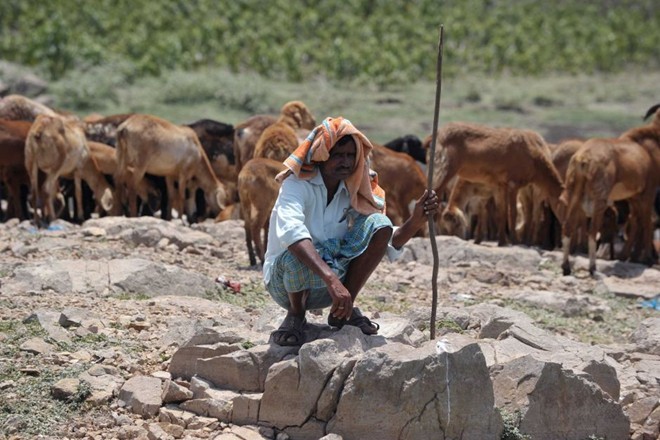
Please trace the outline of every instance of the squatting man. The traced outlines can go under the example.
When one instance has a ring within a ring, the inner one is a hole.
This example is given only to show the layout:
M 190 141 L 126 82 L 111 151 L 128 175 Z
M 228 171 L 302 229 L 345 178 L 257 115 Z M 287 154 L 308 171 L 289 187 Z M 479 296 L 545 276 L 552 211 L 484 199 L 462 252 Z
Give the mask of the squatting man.
M 398 257 L 404 244 L 424 226 L 428 215 L 437 212 L 439 199 L 433 191 L 425 191 L 417 201 L 410 217 L 399 227 L 394 227 L 385 213 L 385 194 L 378 184 L 377 175 L 369 169 L 368 157 L 373 147 L 369 140 L 346 118 L 325 118 L 285 161 L 285 170 L 276 177 L 282 184 L 270 218 L 268 242 L 263 269 L 265 286 L 275 302 L 287 310 L 286 316 L 278 329 L 271 334 L 271 341 L 279 345 L 298 346 L 304 342 L 305 310 L 329 308 L 328 325 L 339 328 L 345 325 L 357 326 L 366 335 L 376 335 L 380 326 L 361 313 L 355 303 L 357 295 L 386 253 L 391 260 Z

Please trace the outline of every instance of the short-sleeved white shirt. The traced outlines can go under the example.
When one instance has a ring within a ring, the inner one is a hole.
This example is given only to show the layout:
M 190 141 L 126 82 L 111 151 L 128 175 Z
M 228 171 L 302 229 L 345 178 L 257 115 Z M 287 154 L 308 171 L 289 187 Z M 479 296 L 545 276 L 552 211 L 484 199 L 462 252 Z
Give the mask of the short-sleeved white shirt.
M 283 181 L 277 200 L 271 213 L 267 248 L 263 267 L 264 283 L 269 282 L 273 265 L 278 256 L 287 250 L 289 246 L 303 239 L 311 239 L 313 244 L 344 236 L 348 230 L 348 222 L 345 215 L 350 205 L 350 193 L 342 180 L 331 202 L 326 207 L 327 195 L 327 190 L 320 172 L 314 177 L 308 180 L 303 180 L 291 175 Z M 400 255 L 401 251 L 394 248 L 389 242 L 388 255 L 390 259 L 395 259 Z

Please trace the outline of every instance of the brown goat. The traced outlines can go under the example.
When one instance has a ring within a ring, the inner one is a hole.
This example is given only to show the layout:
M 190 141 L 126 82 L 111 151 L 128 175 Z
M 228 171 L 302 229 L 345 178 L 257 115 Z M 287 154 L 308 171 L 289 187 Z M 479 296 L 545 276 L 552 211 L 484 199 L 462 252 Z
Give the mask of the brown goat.
M 118 165 L 117 156 L 117 150 L 111 146 L 101 143 L 92 141 L 88 141 L 88 145 L 90 153 L 97 165 L 100 172 L 106 176 L 106 178 L 113 179 L 117 172 Z M 158 196 L 158 190 L 147 179 L 143 179 L 138 183 L 137 192 L 138 196 L 143 200 L 147 201 L 150 195 Z M 121 207 L 119 203 L 115 203 L 113 209 L 112 214 L 117 215 L 121 214 Z
M 277 122 L 286 122 L 289 126 L 308 130 L 312 130 L 316 125 L 314 118 L 310 111 L 304 103 L 300 101 L 289 101 L 282 106 L 279 117 L 267 115 L 256 115 L 251 117 L 247 120 L 235 126 L 234 143 L 234 149 L 237 171 L 240 172 L 241 168 L 253 157 L 257 142 L 266 128 Z
M 305 106 L 300 102 L 289 103 L 289 104 L 282 112 L 278 120 L 264 130 L 256 144 L 253 155 L 254 158 L 264 157 L 273 159 L 279 161 L 284 161 L 290 154 L 316 125 L 316 122 L 313 116 Z
M 253 266 L 257 264 L 256 257 L 257 255 L 263 264 L 267 242 L 270 214 L 277 198 L 280 186 L 275 180 L 275 176 L 285 168 L 281 162 L 266 158 L 253 158 L 245 164 L 238 176 L 238 186 L 241 210 L 242 216 L 244 220 L 245 234 L 250 263 Z M 262 239 L 262 230 L 264 234 Z
M 660 173 L 660 104 L 657 104 L 648 110 L 644 119 L 646 119 L 653 114 L 653 119 L 648 123 L 644 125 L 630 129 L 623 133 L 619 138 L 633 141 L 644 147 L 649 153 L 654 164 L 655 169 Z
M 465 239 L 474 238 L 475 244 L 481 243 L 484 239 L 488 238 L 492 216 L 488 214 L 489 203 L 493 200 L 493 187 L 486 184 L 471 182 L 458 178 L 453 185 L 447 205 L 439 217 L 439 231 L 449 235 L 455 235 Z
M 90 152 L 84 135 L 84 131 L 78 123 L 46 115 L 38 115 L 29 131 L 26 141 L 25 152 L 25 165 L 30 177 L 33 207 L 37 224 L 42 223 L 38 212 L 44 200 L 43 211 L 43 216 L 48 222 L 53 220 L 60 214 L 55 211 L 54 204 L 58 189 L 58 178 L 63 177 L 68 177 L 74 180 L 78 219 L 83 220 L 82 190 L 81 179 L 85 180 L 92 190 L 96 199 L 105 211 L 109 211 L 113 204 L 113 197 L 109 185 L 99 170 Z M 43 188 L 39 184 L 39 169 L 45 173 Z
M 255 148 L 253 158 L 267 158 L 282 162 L 295 150 L 299 143 L 298 137 L 294 128 L 282 122 L 278 122 L 266 128 L 260 137 Z
M 254 115 L 243 122 L 235 126 L 234 139 L 233 145 L 237 171 L 240 172 L 244 164 L 253 157 L 255 146 L 264 130 L 269 126 L 273 124 L 278 120 L 277 116 L 267 115 Z
M 516 241 L 515 233 L 517 193 L 520 188 L 531 183 L 535 183 L 554 205 L 562 190 L 562 182 L 549 157 L 547 146 L 541 136 L 533 131 L 508 128 L 494 128 L 468 123 L 451 123 L 438 131 L 438 148 L 434 159 L 438 173 L 434 176 L 436 193 L 442 194 L 450 180 L 456 176 L 468 181 L 487 184 L 494 187 L 495 202 L 497 210 L 498 242 L 501 246 L 507 244 L 507 224 L 508 226 L 508 239 L 512 242 Z
M 423 193 L 426 188 L 426 181 L 425 177 L 416 161 L 407 154 L 393 151 L 381 145 L 374 143 L 370 159 L 370 167 L 378 174 L 379 184 L 386 193 L 386 214 L 395 225 L 401 225 L 411 215 L 410 207 Z M 420 234 L 424 234 L 423 230 Z
M 22 220 L 27 219 L 27 204 L 25 198 L 21 196 L 21 187 L 29 188 L 29 178 L 25 166 L 25 142 L 32 122 L 17 120 L 0 120 L 0 181 L 4 182 L 7 190 L 7 217 L 16 217 Z
M 0 119 L 11 120 L 15 120 L 34 121 L 37 116 L 41 114 L 52 116 L 56 116 L 57 114 L 54 110 L 38 102 L 21 95 L 9 95 L 0 99 Z
M 223 208 L 226 201 L 226 192 L 224 186 L 217 178 L 195 132 L 189 127 L 179 126 L 160 118 L 151 115 L 137 114 L 132 116 L 119 126 L 117 133 L 117 156 L 118 166 L 115 178 L 115 185 L 121 201 L 128 200 L 129 215 L 137 216 L 137 197 L 138 185 L 146 173 L 165 177 L 170 206 L 183 215 L 187 190 L 194 194 L 197 188 L 201 188 L 204 193 L 206 201 L 211 210 L 217 213 Z M 171 218 L 169 211 L 165 218 Z
M 601 230 L 605 208 L 618 200 L 628 200 L 630 208 L 629 224 L 631 232 L 622 252 L 622 258 L 627 258 L 634 244 L 634 259 L 646 262 L 652 261 L 651 212 L 656 187 L 658 183 L 657 171 L 647 150 L 636 142 L 623 139 L 601 139 L 597 138 L 586 141 L 570 160 L 566 178 L 565 189 L 561 196 L 561 203 L 565 205 L 567 210 L 562 226 L 563 261 L 562 268 L 565 275 L 570 274 L 571 270 L 569 260 L 570 239 L 580 221 L 578 216 L 583 215 L 591 219 L 588 234 L 589 272 L 593 275 L 596 269 L 596 235 Z

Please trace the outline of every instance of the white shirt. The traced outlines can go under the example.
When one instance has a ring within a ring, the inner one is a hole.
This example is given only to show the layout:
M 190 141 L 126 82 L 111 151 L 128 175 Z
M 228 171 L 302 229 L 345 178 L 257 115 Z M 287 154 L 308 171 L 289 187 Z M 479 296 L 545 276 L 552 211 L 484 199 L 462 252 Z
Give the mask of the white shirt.
M 348 222 L 345 217 L 346 210 L 350 207 L 350 194 L 344 182 L 340 182 L 339 186 L 331 202 L 326 207 L 327 195 L 327 190 L 320 171 L 316 176 L 309 180 L 302 180 L 293 175 L 286 178 L 281 186 L 277 200 L 271 213 L 268 240 L 263 267 L 264 283 L 269 282 L 273 265 L 277 257 L 287 250 L 289 246 L 303 239 L 311 239 L 313 244 L 344 236 L 348 230 Z M 390 242 L 388 249 L 388 255 L 390 259 L 395 259 L 403 252 L 395 249 Z

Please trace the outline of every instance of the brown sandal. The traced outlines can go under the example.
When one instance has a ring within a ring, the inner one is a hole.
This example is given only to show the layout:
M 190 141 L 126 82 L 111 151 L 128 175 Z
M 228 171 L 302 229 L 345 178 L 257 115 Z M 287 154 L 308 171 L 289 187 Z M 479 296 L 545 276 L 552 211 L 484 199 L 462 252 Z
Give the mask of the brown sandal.
M 352 313 L 351 318 L 347 320 L 340 319 L 335 317 L 331 314 L 328 317 L 328 325 L 341 329 L 345 325 L 351 325 L 360 328 L 364 335 L 373 335 L 377 334 L 380 327 L 377 323 L 372 321 L 361 313 L 361 311 L 356 307 L 354 307 Z

